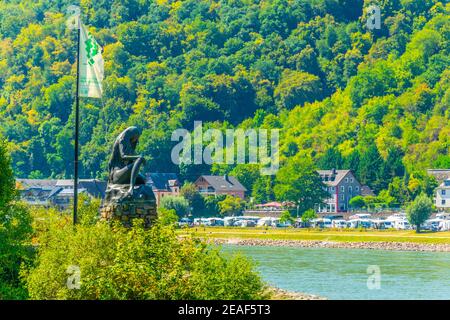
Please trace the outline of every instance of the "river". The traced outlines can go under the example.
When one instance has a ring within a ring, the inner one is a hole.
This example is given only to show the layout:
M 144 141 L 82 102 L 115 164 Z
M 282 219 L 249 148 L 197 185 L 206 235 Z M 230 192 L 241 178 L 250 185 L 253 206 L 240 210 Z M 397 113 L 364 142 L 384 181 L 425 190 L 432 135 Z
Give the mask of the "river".
M 272 285 L 282 289 L 312 294 L 332 299 L 450 299 L 450 253 L 444 252 L 417 252 L 374 250 L 352 249 L 314 248 L 260 246 L 246 246 L 224 245 L 222 249 L 226 252 L 241 252 L 256 262 L 258 270 L 265 281 Z

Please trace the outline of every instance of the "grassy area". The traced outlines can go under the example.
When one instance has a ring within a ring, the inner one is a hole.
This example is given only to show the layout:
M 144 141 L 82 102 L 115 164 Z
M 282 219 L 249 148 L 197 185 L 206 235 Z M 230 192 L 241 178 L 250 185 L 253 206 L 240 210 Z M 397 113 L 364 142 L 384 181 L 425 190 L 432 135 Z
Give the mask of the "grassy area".
M 215 227 L 192 227 L 194 228 L 181 229 L 177 231 L 181 235 L 193 235 L 198 237 L 213 238 L 218 238 L 261 239 L 286 240 L 315 240 L 332 241 L 355 242 L 410 242 L 425 243 L 450 244 L 450 232 L 426 232 L 417 234 L 412 230 L 403 231 L 399 230 L 366 230 L 342 229 L 321 230 L 317 229 L 300 229 L 288 228 L 284 229 L 264 228 Z

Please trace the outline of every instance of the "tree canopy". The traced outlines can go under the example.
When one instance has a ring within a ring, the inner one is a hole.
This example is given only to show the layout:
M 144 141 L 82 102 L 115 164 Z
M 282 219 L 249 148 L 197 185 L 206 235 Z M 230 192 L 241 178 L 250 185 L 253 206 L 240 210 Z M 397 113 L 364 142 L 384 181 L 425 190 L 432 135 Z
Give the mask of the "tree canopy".
M 367 30 L 365 7 L 371 4 L 367 1 L 316 0 L 312 1 L 267 0 L 105 1 L 82 0 L 81 5 L 83 21 L 104 49 L 105 67 L 104 96 L 102 100 L 83 99 L 81 106 L 81 177 L 105 179 L 110 148 L 117 134 L 127 126 L 139 126 L 143 132 L 139 151 L 149 159 L 145 169 L 160 172 L 178 172 L 183 180 L 193 181 L 201 174 L 234 171 L 241 176 L 254 198 L 264 201 L 274 199 L 273 180 L 255 174 L 253 168 L 188 165 L 177 167 L 170 158 L 172 146 L 171 133 L 178 128 L 192 129 L 194 120 L 201 120 L 210 128 L 278 128 L 281 133 L 281 160 L 289 164 L 289 159 L 298 155 L 310 157 L 321 169 L 352 169 L 359 180 L 377 192 L 387 189 L 399 204 L 411 200 L 421 192 L 430 189 L 430 182 L 426 181 L 425 168 L 450 168 L 449 19 L 450 5 L 438 0 L 416 1 L 385 1 L 381 2 L 382 26 L 380 30 Z M 69 2 L 61 0 L 8 0 L 0 2 L 0 132 L 8 141 L 15 175 L 19 177 L 52 178 L 70 178 L 73 174 L 73 143 L 76 35 L 66 28 L 64 13 Z

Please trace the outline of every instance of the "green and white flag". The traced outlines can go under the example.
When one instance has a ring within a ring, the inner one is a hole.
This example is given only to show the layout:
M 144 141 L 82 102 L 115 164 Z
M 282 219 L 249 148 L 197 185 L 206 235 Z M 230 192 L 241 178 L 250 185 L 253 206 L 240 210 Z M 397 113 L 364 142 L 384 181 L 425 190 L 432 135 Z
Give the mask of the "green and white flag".
M 104 61 L 102 55 L 102 49 L 92 35 L 80 21 L 80 48 L 79 57 L 80 61 L 79 70 L 79 96 L 81 97 L 102 98 L 102 82 L 104 78 Z

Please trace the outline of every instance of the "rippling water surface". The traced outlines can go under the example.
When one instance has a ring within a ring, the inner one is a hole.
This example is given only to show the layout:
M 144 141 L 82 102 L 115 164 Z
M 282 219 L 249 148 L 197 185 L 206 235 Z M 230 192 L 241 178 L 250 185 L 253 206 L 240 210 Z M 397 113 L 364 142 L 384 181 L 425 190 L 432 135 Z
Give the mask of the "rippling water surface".
M 262 276 L 269 283 L 283 289 L 319 295 L 332 299 L 450 299 L 450 253 L 436 252 L 414 252 L 350 249 L 306 248 L 225 245 L 222 249 L 226 252 L 241 252 L 255 261 Z M 369 289 L 368 285 L 376 288 L 376 275 L 367 271 L 380 269 L 380 289 Z

